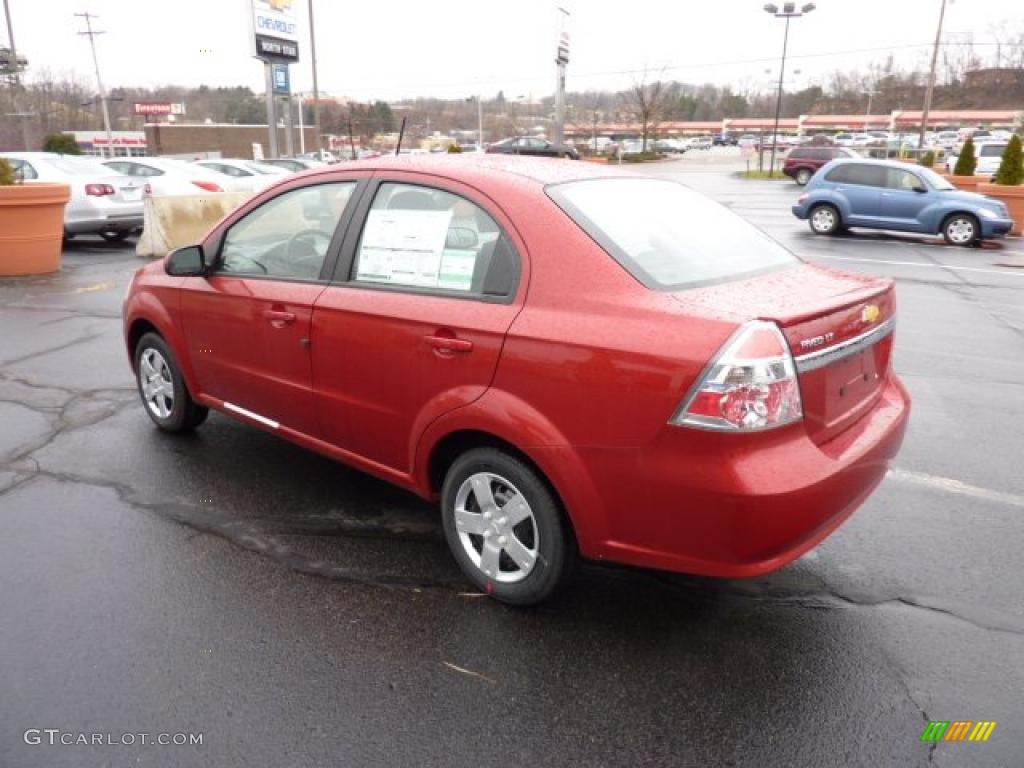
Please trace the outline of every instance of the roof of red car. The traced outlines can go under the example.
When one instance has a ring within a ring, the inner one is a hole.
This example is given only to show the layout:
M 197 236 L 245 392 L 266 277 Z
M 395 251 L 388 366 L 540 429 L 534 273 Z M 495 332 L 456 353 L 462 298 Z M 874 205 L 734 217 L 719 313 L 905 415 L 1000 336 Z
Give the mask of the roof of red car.
M 632 175 L 618 168 L 589 162 L 564 159 L 526 157 L 496 154 L 438 154 L 388 156 L 344 163 L 330 167 L 330 171 L 341 172 L 352 170 L 400 170 L 441 175 L 468 182 L 484 177 L 494 179 L 495 175 L 506 174 L 530 180 L 541 185 L 591 178 Z M 320 173 L 328 169 L 315 169 Z

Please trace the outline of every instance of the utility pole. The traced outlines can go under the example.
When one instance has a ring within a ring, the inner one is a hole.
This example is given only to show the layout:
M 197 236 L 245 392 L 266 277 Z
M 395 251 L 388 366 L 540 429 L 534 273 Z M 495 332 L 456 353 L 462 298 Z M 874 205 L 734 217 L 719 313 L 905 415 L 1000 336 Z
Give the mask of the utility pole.
M 555 124 L 553 134 L 554 144 L 560 144 L 564 143 L 565 107 L 565 93 L 566 69 L 569 59 L 569 37 L 565 29 L 566 21 L 570 14 L 565 8 L 560 7 L 556 9 L 561 13 L 559 39 L 556 57 Z
M 870 88 L 866 91 L 868 98 L 865 115 L 864 130 L 867 131 L 869 127 L 868 121 L 871 114 L 873 96 L 881 91 L 871 88 Z
M 482 95 L 478 94 L 477 96 L 478 112 L 478 152 L 484 152 L 483 135 L 482 102 Z
M 15 111 L 15 116 L 21 119 L 22 137 L 25 151 L 31 151 L 31 144 L 28 120 L 32 113 L 18 111 L 17 99 L 23 92 L 19 76 L 19 66 L 8 0 L 4 0 L 4 8 L 9 41 L 8 53 L 12 92 Z
M 317 66 L 316 41 L 314 18 L 313 0 L 309 0 L 308 7 L 310 39 L 311 49 L 312 73 L 312 80 L 314 105 L 314 120 L 316 143 L 317 159 L 320 159 L 321 145 L 320 105 L 318 83 L 318 70 Z M 300 101 L 300 111 L 301 109 L 301 99 Z
M 303 95 L 300 91 L 296 96 L 298 107 L 298 111 L 300 155 L 305 155 L 304 123 L 303 106 Z
M 91 20 L 98 17 L 88 12 L 73 14 L 77 17 L 84 18 L 87 30 L 78 34 L 89 36 L 96 77 L 99 96 L 101 104 L 104 127 L 107 137 L 107 152 L 110 157 L 114 157 L 114 150 L 107 96 L 102 82 L 95 43 L 95 36 L 105 33 L 101 31 L 94 31 L 91 24 Z
M 926 91 L 919 136 L 919 149 L 923 149 L 925 142 L 925 137 L 936 77 L 937 59 L 940 45 L 947 0 L 941 0 L 939 19 L 933 50 L 929 78 Z

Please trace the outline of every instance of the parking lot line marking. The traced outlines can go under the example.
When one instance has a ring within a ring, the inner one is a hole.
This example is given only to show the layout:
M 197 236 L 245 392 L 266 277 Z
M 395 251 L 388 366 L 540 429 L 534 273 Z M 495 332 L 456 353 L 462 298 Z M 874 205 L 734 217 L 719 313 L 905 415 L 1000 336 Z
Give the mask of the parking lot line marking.
M 921 262 L 899 261 L 862 258 L 821 254 L 816 254 L 810 258 L 824 258 L 847 261 L 879 264 L 945 269 L 959 271 L 1004 275 L 1019 277 L 1024 277 L 1024 272 L 1018 271 L 1008 268 L 1004 270 L 967 267 Z
M 1024 496 L 1016 494 L 988 489 L 964 483 L 958 480 L 897 468 L 891 468 L 888 474 L 894 479 L 926 486 L 939 490 L 1009 505 L 1024 508 Z
M 442 663 L 446 666 L 455 671 L 462 674 L 482 680 L 492 685 L 496 684 L 495 680 L 480 673 L 463 668 L 444 660 Z

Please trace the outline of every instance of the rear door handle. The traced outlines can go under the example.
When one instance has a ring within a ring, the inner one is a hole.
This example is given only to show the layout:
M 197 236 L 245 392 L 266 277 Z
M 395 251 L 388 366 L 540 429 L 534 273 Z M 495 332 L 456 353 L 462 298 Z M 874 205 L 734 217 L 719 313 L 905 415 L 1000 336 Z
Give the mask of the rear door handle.
M 423 338 L 430 346 L 437 350 L 451 352 L 470 352 L 473 348 L 473 343 L 467 340 L 444 336 L 427 335 Z
M 262 316 L 275 328 L 282 328 L 292 323 L 296 320 L 296 315 L 291 312 L 280 310 L 269 309 L 262 312 Z

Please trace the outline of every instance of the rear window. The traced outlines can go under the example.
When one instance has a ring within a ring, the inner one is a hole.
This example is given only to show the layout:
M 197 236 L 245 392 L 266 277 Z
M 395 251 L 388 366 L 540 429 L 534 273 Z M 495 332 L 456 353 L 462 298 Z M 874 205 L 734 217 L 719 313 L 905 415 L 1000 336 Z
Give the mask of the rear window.
M 50 158 L 45 159 L 50 165 L 70 175 L 112 175 L 112 169 L 108 168 L 97 160 L 66 155 Z
M 646 287 L 657 290 L 671 290 L 737 279 L 790 266 L 798 261 L 791 253 L 755 227 L 723 206 L 678 183 L 663 180 L 610 178 L 560 183 L 547 188 L 548 195 L 598 244 Z
M 1007 144 L 988 144 L 980 146 L 979 157 L 1001 157 L 1006 149 Z

